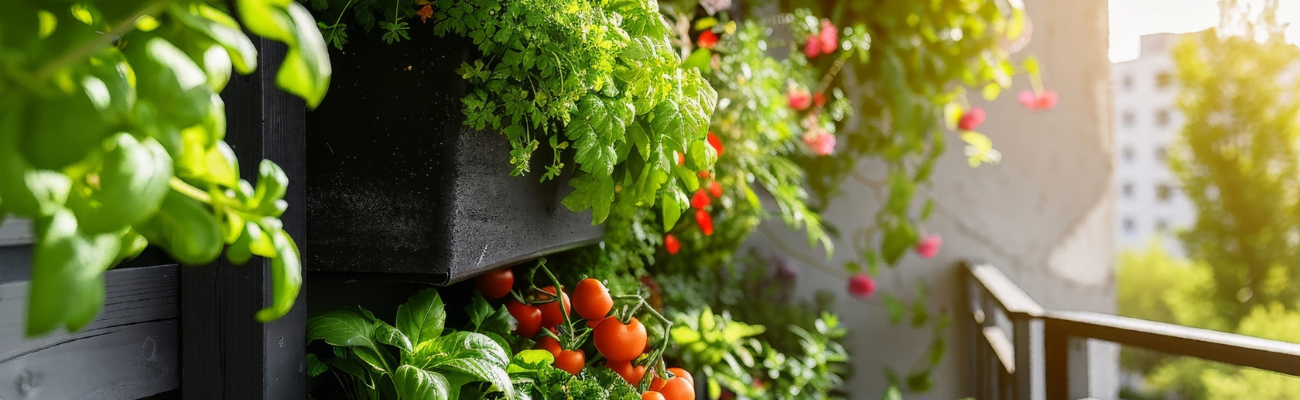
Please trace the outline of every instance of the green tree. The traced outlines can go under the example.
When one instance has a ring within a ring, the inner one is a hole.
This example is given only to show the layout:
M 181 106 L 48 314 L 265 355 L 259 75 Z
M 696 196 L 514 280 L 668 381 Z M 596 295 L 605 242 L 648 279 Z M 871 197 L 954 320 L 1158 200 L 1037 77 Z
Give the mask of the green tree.
M 1224 0 L 1221 27 L 1198 33 L 1173 49 L 1180 83 L 1178 108 L 1187 119 L 1169 163 L 1197 212 L 1196 224 L 1180 236 L 1191 258 L 1210 269 L 1213 278 L 1208 294 L 1215 312 L 1233 330 L 1256 305 L 1283 304 L 1294 309 L 1299 291 L 1287 284 L 1300 268 L 1297 260 L 1300 237 L 1300 214 L 1297 207 L 1300 190 L 1300 155 L 1295 142 L 1300 138 L 1300 99 L 1296 98 L 1297 81 L 1286 78 L 1288 68 L 1299 65 L 1300 49 L 1285 42 L 1282 27 L 1275 21 L 1276 0 L 1268 0 L 1259 12 L 1252 13 L 1233 0 Z

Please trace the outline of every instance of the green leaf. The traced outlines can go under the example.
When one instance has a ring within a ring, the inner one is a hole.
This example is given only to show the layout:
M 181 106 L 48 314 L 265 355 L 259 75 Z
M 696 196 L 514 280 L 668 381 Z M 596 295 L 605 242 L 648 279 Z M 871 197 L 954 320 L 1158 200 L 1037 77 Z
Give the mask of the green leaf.
M 882 400 L 903 400 L 901 393 L 897 387 L 892 385 L 887 388 L 885 393 L 882 398 Z
M 423 362 L 435 364 L 457 359 L 473 359 L 486 362 L 492 365 L 505 366 L 509 361 L 508 356 L 500 346 L 490 338 L 482 334 L 470 332 L 456 332 L 449 335 L 436 338 L 430 346 L 417 347 L 417 358 Z
M 667 232 L 673 228 L 680 217 L 686 210 L 689 204 L 686 196 L 675 183 L 671 183 L 665 188 L 661 203 L 661 208 L 664 225 L 664 231 Z
M 931 342 L 929 353 L 929 364 L 931 367 L 936 366 L 941 362 L 946 352 L 946 342 L 942 336 L 938 336 Z
M 890 324 L 896 326 L 902 322 L 904 316 L 904 312 L 906 307 L 903 302 L 891 295 L 886 293 L 882 293 L 881 297 L 888 314 Z
M 917 234 L 913 227 L 907 222 L 899 222 L 891 226 L 887 227 L 881 246 L 882 257 L 886 263 L 892 266 L 898 262 L 906 251 L 914 246 L 918 240 Z
M 105 292 L 103 272 L 109 268 L 118 251 L 119 241 L 117 236 L 112 234 L 88 235 L 78 232 L 76 218 L 70 212 L 60 211 L 51 216 L 37 220 L 35 230 L 36 242 L 32 250 L 32 274 L 26 328 L 28 336 L 40 335 L 51 331 L 64 324 L 72 331 L 78 330 L 91 321 L 103 307 Z
M 711 54 L 710 49 L 700 48 L 695 50 L 692 54 L 683 61 L 681 68 L 688 69 L 692 68 L 707 69 L 709 66 L 711 59 Z
M 308 377 L 315 377 L 322 374 L 328 370 L 328 364 L 325 363 L 319 360 L 317 356 L 309 353 L 306 357 L 307 371 Z
M 408 337 L 411 344 L 417 349 L 429 342 L 439 338 L 443 331 L 446 317 L 445 307 L 436 289 L 424 289 L 409 298 L 407 302 L 398 307 L 396 321 L 397 328 Z
M 929 312 L 922 298 L 917 300 L 912 304 L 911 311 L 912 316 L 911 325 L 914 329 L 922 326 L 929 321 Z
M 506 364 L 504 363 L 498 365 L 484 360 L 469 358 L 459 358 L 450 360 L 438 367 L 440 368 L 460 372 L 474 377 L 478 379 L 489 383 L 499 390 L 505 393 L 505 398 L 514 398 L 514 388 L 507 373 L 504 368 Z
M 325 312 L 311 317 L 307 322 L 307 341 L 321 340 L 332 346 L 341 347 L 362 347 L 377 348 L 373 339 L 374 327 L 366 317 L 356 311 L 344 309 Z
M 119 133 L 105 140 L 104 145 L 106 153 L 98 174 L 98 188 L 83 187 L 75 192 L 69 205 L 77 216 L 80 223 L 79 229 L 88 233 L 104 233 L 121 230 L 129 225 L 142 222 L 158 211 L 165 196 L 170 189 L 169 182 L 172 176 L 172 160 L 163 147 L 154 138 L 146 138 L 141 142 L 128 133 Z
M 578 212 L 589 208 L 593 209 L 593 225 L 601 223 L 608 217 L 610 208 L 615 196 L 615 184 L 610 175 L 590 174 L 577 174 L 571 179 L 568 184 L 576 189 L 562 200 L 562 204 L 571 211 Z
M 272 286 L 273 290 L 272 305 L 257 312 L 257 319 L 262 322 L 268 322 L 289 314 L 298 296 L 302 282 L 302 275 L 300 255 L 296 245 L 288 233 L 282 230 L 275 230 L 271 235 L 277 255 L 271 259 Z
M 617 158 L 615 144 L 616 140 L 623 136 L 634 114 L 631 103 L 615 99 L 607 99 L 600 96 L 589 94 L 581 99 L 577 104 L 578 108 L 565 130 L 565 136 L 574 143 L 576 151 L 575 160 L 583 171 L 599 176 L 612 174 Z
M 219 223 L 214 215 L 199 202 L 172 189 L 165 196 L 158 213 L 148 220 L 133 227 L 152 244 L 160 246 L 178 261 L 186 265 L 201 265 L 211 263 L 220 255 L 224 242 Z
M 534 368 L 542 366 L 551 365 L 554 361 L 554 356 L 547 350 L 536 349 L 532 350 L 525 350 L 518 353 L 512 358 L 511 365 L 519 365 Z
M 922 393 L 927 392 L 933 389 L 934 383 L 932 377 L 932 371 L 928 369 L 927 370 L 911 373 L 907 378 L 907 386 L 909 391 L 913 392 Z
M 412 344 L 408 337 L 401 331 L 385 322 L 376 320 L 374 324 L 375 328 L 374 337 L 377 342 L 395 347 L 408 354 L 415 352 Z
M 173 5 L 170 10 L 170 14 L 174 16 L 182 23 L 204 34 L 226 49 L 235 68 L 240 74 L 249 74 L 257 67 L 257 51 L 253 43 L 243 32 L 238 23 L 231 17 L 218 9 L 202 3 L 192 3 L 187 5 Z
M 277 87 L 304 99 L 310 109 L 316 108 L 323 99 L 329 87 L 329 83 L 332 72 L 326 44 L 319 31 L 313 18 L 308 10 L 296 2 L 290 2 L 287 8 L 287 14 L 293 19 L 294 42 L 286 42 L 290 45 L 276 78 Z
M 404 399 L 437 400 L 451 399 L 450 394 L 450 385 L 445 377 L 438 373 L 424 370 L 408 365 L 401 365 L 392 376 L 398 395 Z

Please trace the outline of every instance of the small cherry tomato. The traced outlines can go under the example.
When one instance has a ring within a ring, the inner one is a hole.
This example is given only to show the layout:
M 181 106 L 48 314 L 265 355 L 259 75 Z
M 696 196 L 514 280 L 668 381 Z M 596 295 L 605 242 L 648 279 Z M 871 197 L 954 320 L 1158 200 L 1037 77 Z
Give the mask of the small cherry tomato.
M 641 395 L 642 400 L 666 400 L 664 396 L 661 393 L 653 391 L 647 391 Z
M 573 375 L 578 375 L 584 367 L 585 363 L 585 353 L 581 350 L 562 350 L 556 358 L 553 365 L 557 368 L 566 371 Z
M 538 334 L 541 328 L 542 312 L 536 307 L 522 303 L 512 298 L 506 303 L 507 309 L 511 316 L 517 321 L 516 332 L 521 336 L 530 338 Z
M 537 349 L 541 349 L 546 350 L 552 354 L 553 356 L 558 358 L 562 350 L 560 345 L 557 340 L 549 336 L 544 336 L 539 339 L 535 347 Z
M 574 307 L 579 316 L 588 320 L 600 320 L 607 316 L 610 311 L 613 307 L 613 300 L 608 290 L 603 283 L 595 279 L 588 278 L 580 282 L 574 290 Z
M 502 298 L 509 294 L 513 286 L 514 282 L 513 271 L 507 267 L 484 273 L 474 278 L 474 283 L 475 289 L 481 293 L 486 298 L 490 300 L 494 300 Z
M 650 390 L 655 391 L 659 391 L 665 386 L 666 380 L 665 380 L 658 376 L 656 376 L 651 380 Z
M 692 383 L 684 377 L 675 377 L 667 380 L 659 391 L 663 395 L 666 400 L 694 400 L 695 396 L 695 391 Z
M 607 317 L 594 329 L 594 340 L 597 350 L 608 359 L 614 361 L 630 361 L 641 355 L 648 342 L 646 327 L 635 318 L 631 318 L 628 324 L 624 324 L 614 317 Z
M 569 314 L 572 306 L 569 297 L 566 293 L 561 292 L 561 300 L 537 305 L 542 313 L 541 326 L 548 328 L 554 327 L 564 322 L 566 318 L 560 312 L 560 302 L 564 302 L 564 313 Z M 544 291 L 553 295 L 557 293 L 552 285 L 541 289 Z
M 692 375 L 684 369 L 680 368 L 667 368 L 667 371 L 671 373 L 676 377 L 686 379 L 693 387 L 695 383 Z
M 613 361 L 607 360 L 605 365 L 625 379 L 630 384 L 634 386 L 638 384 L 641 381 L 645 374 L 647 369 L 645 366 L 633 366 L 630 361 Z

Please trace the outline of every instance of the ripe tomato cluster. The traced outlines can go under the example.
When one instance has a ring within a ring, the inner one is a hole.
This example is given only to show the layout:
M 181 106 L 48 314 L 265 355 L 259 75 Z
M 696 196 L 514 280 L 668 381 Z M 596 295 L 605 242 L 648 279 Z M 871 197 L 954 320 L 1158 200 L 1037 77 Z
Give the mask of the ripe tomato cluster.
M 482 274 L 474 279 L 475 289 L 489 300 L 504 300 L 506 309 L 515 321 L 514 334 L 535 341 L 534 348 L 546 350 L 554 356 L 553 366 L 577 376 L 590 365 L 582 348 L 590 343 L 604 360 L 603 364 L 643 392 L 643 399 L 691 400 L 695 398 L 694 381 L 690 374 L 679 368 L 665 368 L 662 357 L 668 340 L 659 340 L 659 348 L 647 350 L 651 345 L 647 327 L 635 316 L 640 312 L 665 325 L 663 332 L 671 331 L 671 323 L 656 311 L 639 295 L 612 295 L 601 280 L 586 278 L 577 284 L 570 299 L 569 294 L 544 264 L 544 260 L 527 275 L 526 284 L 516 285 L 514 270 L 504 268 Z M 538 287 L 532 280 L 537 277 L 544 277 L 543 287 Z M 581 320 L 576 320 L 572 315 L 573 310 Z

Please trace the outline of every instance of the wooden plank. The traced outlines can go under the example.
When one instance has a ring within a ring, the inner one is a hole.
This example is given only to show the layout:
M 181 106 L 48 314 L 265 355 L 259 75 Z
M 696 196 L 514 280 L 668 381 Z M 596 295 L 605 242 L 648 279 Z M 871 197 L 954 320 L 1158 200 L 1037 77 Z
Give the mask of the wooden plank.
M 179 381 L 179 327 L 177 322 L 179 287 L 178 267 L 174 265 L 112 270 L 106 273 L 106 302 L 103 312 L 83 330 L 74 333 L 62 332 L 35 338 L 23 336 L 29 282 L 14 282 L 0 285 L 0 321 L 11 321 L 0 327 L 0 383 L 0 399 L 133 399 L 156 394 L 178 387 Z
M 232 265 L 223 259 L 211 266 L 184 269 L 182 273 L 182 327 L 183 337 L 182 395 L 187 399 L 305 399 L 305 285 L 291 314 L 271 323 L 263 324 L 254 319 L 255 312 L 269 304 L 271 297 L 269 261 L 255 257 L 246 266 Z M 305 107 L 301 101 L 275 88 L 275 77 L 285 52 L 285 45 L 262 39 L 256 42 L 259 48 L 259 68 L 253 75 L 234 77 L 222 95 L 226 102 L 228 125 L 227 141 L 241 160 L 241 176 L 253 180 L 257 175 L 258 164 L 263 157 L 276 162 L 292 180 L 285 198 L 290 208 L 282 218 L 285 228 L 300 245 L 305 243 Z
M 30 244 L 33 238 L 31 232 L 31 221 L 27 219 L 9 217 L 0 221 L 0 247 L 7 246 Z

